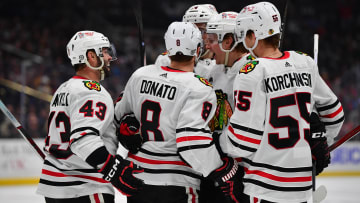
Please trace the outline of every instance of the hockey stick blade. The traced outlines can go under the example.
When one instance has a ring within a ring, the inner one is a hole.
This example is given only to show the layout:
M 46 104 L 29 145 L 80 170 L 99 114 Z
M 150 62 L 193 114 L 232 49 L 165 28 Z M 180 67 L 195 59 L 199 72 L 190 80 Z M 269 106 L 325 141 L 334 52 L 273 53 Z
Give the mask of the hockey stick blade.
M 324 200 L 327 194 L 327 190 L 325 186 L 323 185 L 322 185 L 314 191 L 313 192 L 313 203 L 319 203 Z

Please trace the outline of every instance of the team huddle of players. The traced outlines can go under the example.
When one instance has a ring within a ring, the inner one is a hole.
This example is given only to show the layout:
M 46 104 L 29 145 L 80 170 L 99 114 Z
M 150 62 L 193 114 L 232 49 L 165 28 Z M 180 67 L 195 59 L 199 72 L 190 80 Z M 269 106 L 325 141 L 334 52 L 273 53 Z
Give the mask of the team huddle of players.
M 268 1 L 245 6 L 239 13 L 230 11 L 218 13 L 212 4 L 194 5 L 187 10 L 181 22 L 172 22 L 164 36 L 167 51 L 158 57 L 154 64 L 141 67 L 132 74 L 124 90 L 114 106 L 110 95 L 100 83 L 110 72 L 110 62 L 116 59 L 115 52 L 107 37 L 95 31 L 81 31 L 76 33 L 68 43 L 67 52 L 76 72 L 75 76 L 62 84 L 55 93 L 51 103 L 48 123 L 49 131 L 44 148 L 47 153 L 37 192 L 45 197 L 46 203 L 65 202 L 114 202 L 114 187 L 126 196 L 129 203 L 236 202 L 307 202 L 311 197 L 313 167 L 317 176 L 330 163 L 330 155 L 327 146 L 332 143 L 340 130 L 344 119 L 341 103 L 320 76 L 317 65 L 311 57 L 297 51 L 280 51 L 281 19 L 278 9 Z M 127 149 L 127 155 L 117 154 L 118 147 Z M 56 100 L 60 97 L 64 98 L 61 104 Z

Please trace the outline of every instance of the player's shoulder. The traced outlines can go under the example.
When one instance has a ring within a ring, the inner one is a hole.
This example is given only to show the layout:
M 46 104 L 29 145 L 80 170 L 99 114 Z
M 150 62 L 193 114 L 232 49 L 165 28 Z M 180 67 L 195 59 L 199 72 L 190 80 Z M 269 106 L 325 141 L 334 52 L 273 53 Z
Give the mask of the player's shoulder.
M 163 52 L 162 54 L 158 55 L 158 56 L 155 61 L 155 64 L 161 66 L 166 66 L 170 65 L 171 62 L 167 52 Z
M 70 79 L 67 82 L 63 83 L 63 87 L 67 89 L 72 94 L 81 96 L 82 95 L 91 95 L 95 94 L 100 95 L 107 95 L 109 94 L 105 88 L 99 82 L 80 77 L 76 76 L 75 76 Z

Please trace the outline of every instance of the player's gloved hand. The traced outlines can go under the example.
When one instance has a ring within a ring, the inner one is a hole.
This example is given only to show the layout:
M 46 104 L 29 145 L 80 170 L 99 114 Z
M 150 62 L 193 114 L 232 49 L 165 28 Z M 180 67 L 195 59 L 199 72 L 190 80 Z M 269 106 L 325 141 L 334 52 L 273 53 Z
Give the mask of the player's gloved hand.
M 138 152 L 141 147 L 143 143 L 143 139 L 141 135 L 139 130 L 140 124 L 136 118 L 134 114 L 125 114 L 120 120 L 120 126 L 117 132 L 117 135 L 118 139 L 123 146 L 127 149 L 128 149 L 130 153 L 134 154 Z
M 312 157 L 315 162 L 316 166 L 316 175 L 320 174 L 324 169 L 325 168 L 329 165 L 331 157 L 330 156 L 330 152 L 328 148 L 327 140 L 325 136 L 325 126 L 320 120 L 317 114 L 315 113 L 311 113 L 310 120 L 310 131 L 311 137 L 309 141 L 310 147 L 311 147 Z
M 114 156 L 110 155 L 109 156 L 103 167 L 98 171 L 103 174 L 104 174 L 103 179 L 112 183 L 113 186 L 119 190 L 122 194 L 127 196 L 131 196 L 135 194 L 142 188 L 144 184 L 143 180 L 137 178 L 132 175 L 145 171 L 140 167 L 134 164 L 130 161 L 124 159 L 119 155 Z
M 224 194 L 228 201 L 229 202 L 241 202 L 241 196 L 243 192 L 243 187 L 242 180 L 244 173 L 243 167 L 239 167 L 237 162 L 235 159 L 228 157 L 223 157 L 224 165 L 210 173 L 210 175 L 206 178 L 208 178 L 214 181 L 216 185 L 218 185 Z

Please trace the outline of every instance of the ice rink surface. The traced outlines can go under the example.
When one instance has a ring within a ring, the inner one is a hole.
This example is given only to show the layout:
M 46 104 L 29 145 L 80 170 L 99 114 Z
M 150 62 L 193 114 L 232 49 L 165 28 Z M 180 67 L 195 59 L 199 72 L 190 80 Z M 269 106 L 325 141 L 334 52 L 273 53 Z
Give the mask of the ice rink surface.
M 319 177 L 316 182 L 317 186 L 324 185 L 327 189 L 327 195 L 325 199 L 322 203 L 360 203 L 360 177 Z M 31 185 L 27 186 L 0 186 L 0 203 L 45 203 L 43 197 L 36 194 L 35 195 L 36 185 Z M 126 203 L 126 198 L 118 193 L 116 195 L 116 203 Z

